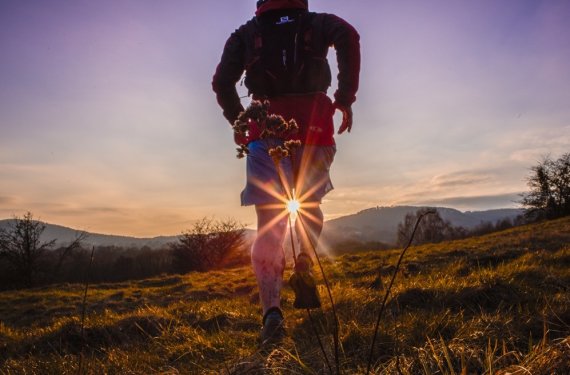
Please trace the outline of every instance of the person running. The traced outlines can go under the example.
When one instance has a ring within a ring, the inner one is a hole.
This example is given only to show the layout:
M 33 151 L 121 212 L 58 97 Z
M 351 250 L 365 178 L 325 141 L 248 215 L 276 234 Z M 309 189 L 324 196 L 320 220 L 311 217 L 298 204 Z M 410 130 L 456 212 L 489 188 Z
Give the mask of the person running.
M 245 71 L 244 82 L 253 100 L 269 100 L 269 113 L 281 115 L 286 120 L 295 119 L 300 130 L 292 137 L 302 143 L 294 158 L 288 158 L 281 164 L 282 172 L 292 181 L 296 196 L 302 206 L 302 217 L 296 221 L 296 232 L 300 240 L 300 253 L 296 261 L 296 270 L 310 272 L 312 246 L 316 246 L 323 227 L 323 214 L 320 207 L 322 199 L 333 187 L 329 173 L 336 151 L 333 118 L 336 109 L 342 113 L 342 122 L 337 133 L 350 132 L 353 124 L 352 105 L 355 101 L 359 83 L 360 57 L 359 33 L 348 22 L 333 14 L 309 12 L 307 0 L 260 0 L 253 18 L 238 28 L 228 39 L 213 77 L 212 86 L 225 117 L 232 125 L 244 109 L 235 87 Z M 251 250 L 252 265 L 257 281 L 263 314 L 261 336 L 262 343 L 281 339 L 285 334 L 280 298 L 285 266 L 284 243 L 288 222 L 282 197 L 286 195 L 283 182 L 268 151 L 285 140 L 262 139 L 254 132 L 250 132 L 248 140 L 234 133 L 235 144 L 247 144 L 249 151 L 246 163 L 246 185 L 241 194 L 241 204 L 245 206 L 254 205 L 257 217 L 257 235 Z M 334 102 L 326 95 L 332 79 L 327 54 L 330 47 L 335 48 L 338 67 L 338 88 L 334 94 Z

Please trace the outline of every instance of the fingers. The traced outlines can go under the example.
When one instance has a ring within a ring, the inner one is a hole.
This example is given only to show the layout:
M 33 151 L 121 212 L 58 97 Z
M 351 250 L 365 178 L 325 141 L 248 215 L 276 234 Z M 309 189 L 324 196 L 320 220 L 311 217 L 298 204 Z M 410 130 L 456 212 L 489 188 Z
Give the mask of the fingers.
M 351 132 L 352 126 L 352 116 L 348 115 L 346 115 L 345 117 L 344 115 L 343 121 L 340 128 L 339 129 L 338 134 L 343 134 L 346 130 L 349 134 Z
M 350 133 L 352 128 L 353 120 L 353 116 L 351 108 L 343 108 L 341 109 L 340 109 L 343 115 L 343 119 L 341 125 L 338 130 L 339 135 L 347 131 Z
M 348 130 L 349 134 L 350 132 L 350 128 L 348 126 L 347 122 L 343 120 L 343 121 L 337 132 L 339 135 L 343 133 Z

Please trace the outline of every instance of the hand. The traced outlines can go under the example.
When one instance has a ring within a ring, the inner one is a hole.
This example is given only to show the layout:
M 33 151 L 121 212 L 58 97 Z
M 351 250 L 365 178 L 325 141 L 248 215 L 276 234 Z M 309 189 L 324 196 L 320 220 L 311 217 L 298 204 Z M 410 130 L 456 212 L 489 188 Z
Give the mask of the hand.
M 352 110 L 350 106 L 346 106 L 340 105 L 335 103 L 335 108 L 341 111 L 343 116 L 343 119 L 341 125 L 338 130 L 338 134 L 342 134 L 346 131 L 351 132 L 351 130 L 353 122 L 353 114 Z

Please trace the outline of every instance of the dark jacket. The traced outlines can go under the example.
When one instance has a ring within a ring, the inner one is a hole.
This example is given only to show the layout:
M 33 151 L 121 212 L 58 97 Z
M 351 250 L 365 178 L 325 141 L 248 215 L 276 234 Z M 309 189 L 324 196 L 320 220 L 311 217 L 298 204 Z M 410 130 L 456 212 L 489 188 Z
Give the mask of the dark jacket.
M 315 86 L 308 90 L 326 92 L 331 83 L 330 72 L 323 71 L 329 69 L 326 57 L 329 47 L 334 47 L 336 51 L 339 74 L 338 75 L 338 89 L 334 94 L 335 104 L 342 106 L 350 106 L 355 100 L 359 82 L 360 60 L 360 51 L 359 36 L 356 30 L 348 23 L 335 15 L 323 13 L 307 13 L 311 18 L 312 31 L 311 42 L 315 54 L 325 61 L 320 71 L 314 74 L 324 78 Z M 235 31 L 226 42 L 222 56 L 213 78 L 212 86 L 225 117 L 232 124 L 243 109 L 235 86 L 251 61 L 255 42 L 254 34 L 257 27 L 258 18 L 254 17 Z M 246 86 L 254 98 L 268 96 L 246 78 Z M 306 94 L 310 92 L 298 92 L 295 94 Z

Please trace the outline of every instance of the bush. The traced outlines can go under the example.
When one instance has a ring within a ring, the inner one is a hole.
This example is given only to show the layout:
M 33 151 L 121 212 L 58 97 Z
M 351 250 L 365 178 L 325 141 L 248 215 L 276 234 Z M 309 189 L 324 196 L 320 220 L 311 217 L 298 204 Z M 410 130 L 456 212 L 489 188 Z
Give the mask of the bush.
M 196 223 L 190 230 L 182 234 L 176 243 L 171 244 L 174 270 L 180 273 L 185 273 L 191 271 L 205 271 L 221 267 L 225 265 L 227 259 L 237 253 L 242 252 L 245 244 L 244 235 L 245 231 L 244 226 L 231 219 L 223 221 L 215 221 L 207 218 L 203 218 Z

